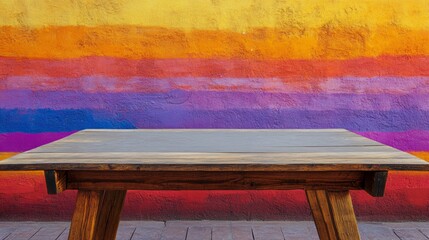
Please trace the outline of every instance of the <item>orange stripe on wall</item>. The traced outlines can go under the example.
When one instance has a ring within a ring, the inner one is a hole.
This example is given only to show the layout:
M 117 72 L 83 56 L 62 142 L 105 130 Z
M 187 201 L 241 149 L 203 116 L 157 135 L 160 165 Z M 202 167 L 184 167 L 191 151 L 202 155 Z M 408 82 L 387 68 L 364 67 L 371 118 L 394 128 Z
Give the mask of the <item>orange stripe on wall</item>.
M 42 171 L 0 171 L 0 181 L 9 178 L 16 177 L 16 178 L 20 178 L 26 176 L 44 176 L 44 172 Z M 0 186 L 2 183 L 0 182 Z M 19 182 L 18 180 L 17 182 Z
M 104 26 L 92 27 L 78 26 L 48 27 L 37 29 L 29 29 L 4 26 L 0 28 L 0 55 L 11 57 L 46 58 L 60 59 L 87 56 L 106 56 L 136 59 L 147 58 L 238 58 L 261 59 L 343 59 L 361 57 L 371 57 L 385 55 L 429 55 L 429 32 L 421 30 L 409 30 L 391 26 L 385 26 L 372 31 L 365 28 L 341 26 L 310 29 L 304 32 L 286 32 L 268 28 L 254 29 L 248 32 L 240 33 L 230 31 L 198 30 L 187 31 L 174 29 L 141 27 L 135 26 Z
M 19 153 L 13 152 L 0 152 L 0 161 L 8 158 L 17 154 Z
M 411 151 L 413 152 L 408 152 L 411 154 L 415 156 L 425 160 L 429 162 L 429 152 L 427 151 Z
M 4 177 L 8 178 L 11 177 L 15 177 L 32 176 L 39 176 L 43 175 L 43 171 L 0 171 L 0 180 L 5 180 L 2 178 Z M 17 152 L 0 152 L 0 161 L 6 159 L 15 155 L 19 153 Z M 0 185 L 2 185 L 2 182 L 0 181 Z

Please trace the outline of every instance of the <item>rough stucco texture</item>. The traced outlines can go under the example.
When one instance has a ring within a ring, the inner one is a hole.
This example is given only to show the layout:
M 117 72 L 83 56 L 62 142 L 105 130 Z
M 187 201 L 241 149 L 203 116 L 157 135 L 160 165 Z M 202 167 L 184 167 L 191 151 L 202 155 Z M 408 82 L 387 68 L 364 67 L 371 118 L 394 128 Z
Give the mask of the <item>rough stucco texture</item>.
M 22 1 L 2 0 L 0 4 L 0 160 L 87 128 L 346 128 L 429 161 L 429 28 L 429 0 L 406 1 L 394 0 L 360 1 L 356 0 L 323 1 L 277 0 L 257 1 L 197 0 L 158 1 L 88 0 L 72 1 L 30 0 Z M 302 191 L 186 191 L 180 192 L 130 191 L 122 217 L 130 219 L 307 219 L 311 216 Z M 1 172 L 0 177 L 0 220 L 27 219 L 40 220 L 69 219 L 74 205 L 74 191 L 50 197 L 46 194 L 42 172 Z M 429 220 L 429 173 L 391 173 L 385 197 L 374 199 L 361 192 L 352 193 L 358 218 L 368 220 Z

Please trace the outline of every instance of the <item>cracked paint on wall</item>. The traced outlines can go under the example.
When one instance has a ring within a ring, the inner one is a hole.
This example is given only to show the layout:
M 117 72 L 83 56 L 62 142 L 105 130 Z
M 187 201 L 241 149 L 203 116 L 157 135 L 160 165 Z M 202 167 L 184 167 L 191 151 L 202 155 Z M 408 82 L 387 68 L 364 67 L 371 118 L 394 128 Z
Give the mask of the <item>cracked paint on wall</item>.
M 429 0 L 406 1 L 394 0 L 355 1 L 243 0 L 153 1 L 91 0 L 69 1 L 32 0 L 20 1 L 0 0 L 0 160 L 87 128 L 345 128 L 417 156 L 429 161 Z M 186 191 L 182 192 L 130 191 L 124 211 L 124 219 L 305 219 L 310 217 L 304 194 L 299 191 Z M 46 194 L 42 173 L 0 172 L 0 219 L 69 219 L 74 203 L 74 191 L 50 197 Z M 392 173 L 385 197 L 376 200 L 358 192 L 353 194 L 357 217 L 368 220 L 429 220 L 429 174 Z

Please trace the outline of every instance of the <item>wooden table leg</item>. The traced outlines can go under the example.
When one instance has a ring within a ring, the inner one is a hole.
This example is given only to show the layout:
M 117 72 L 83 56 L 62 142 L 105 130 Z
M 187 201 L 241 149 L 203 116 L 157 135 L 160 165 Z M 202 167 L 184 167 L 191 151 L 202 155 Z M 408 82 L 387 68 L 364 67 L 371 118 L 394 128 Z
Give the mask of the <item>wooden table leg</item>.
M 314 190 L 306 190 L 307 199 L 309 203 L 315 223 L 319 236 L 320 240 L 359 240 L 360 238 L 356 219 L 349 191 L 336 191 Z
M 68 240 L 96 240 L 100 239 L 108 240 L 115 240 L 121 212 L 126 194 L 126 190 L 105 190 L 101 191 L 79 190 L 77 196 L 76 207 L 73 216 Z

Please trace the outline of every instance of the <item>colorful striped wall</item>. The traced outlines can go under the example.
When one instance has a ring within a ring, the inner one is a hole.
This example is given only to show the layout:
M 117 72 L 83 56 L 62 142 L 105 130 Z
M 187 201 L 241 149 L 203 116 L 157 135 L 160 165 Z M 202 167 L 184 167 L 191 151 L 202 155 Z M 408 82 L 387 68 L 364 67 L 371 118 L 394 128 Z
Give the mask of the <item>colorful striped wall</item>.
M 0 160 L 86 128 L 345 128 L 425 159 L 429 159 L 429 0 L 371 0 L 303 1 L 299 0 L 241 0 L 237 1 L 219 0 L 156 0 L 90 0 L 68 1 L 32 0 L 18 1 L 6 0 L 0 2 Z M 135 219 L 308 219 L 310 215 L 303 191 L 186 191 L 182 192 L 132 191 L 128 196 L 123 218 Z M 75 192 L 68 192 L 55 196 L 47 196 L 41 172 L 0 172 L 0 220 L 23 219 L 68 219 L 73 208 Z M 374 199 L 361 192 L 353 193 L 358 218 L 366 220 L 429 220 L 429 173 L 391 173 L 385 198 Z

